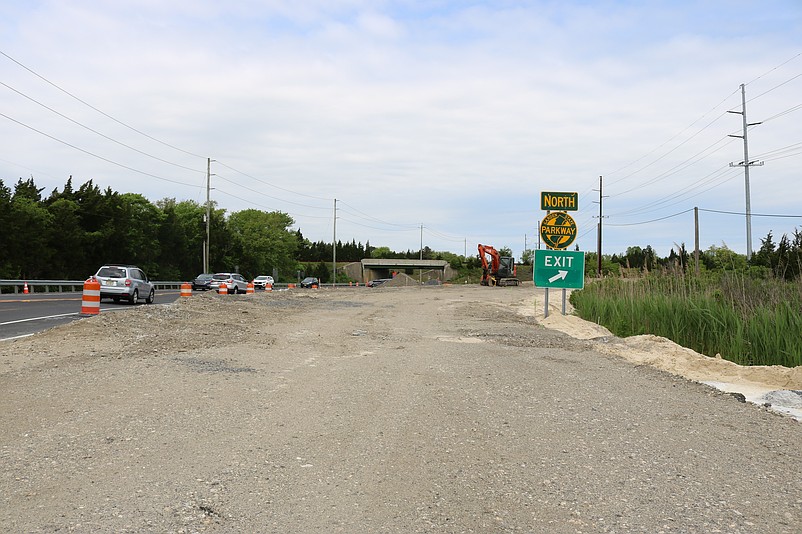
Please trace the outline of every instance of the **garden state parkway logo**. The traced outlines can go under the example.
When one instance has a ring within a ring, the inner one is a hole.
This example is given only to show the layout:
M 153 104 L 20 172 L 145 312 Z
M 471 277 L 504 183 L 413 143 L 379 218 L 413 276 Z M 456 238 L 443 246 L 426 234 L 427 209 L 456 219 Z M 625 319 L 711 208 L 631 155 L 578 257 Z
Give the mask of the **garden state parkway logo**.
M 553 249 L 563 249 L 569 246 L 575 240 L 577 232 L 577 227 L 575 222 L 571 216 L 564 212 L 553 212 L 546 215 L 543 219 L 540 226 L 540 234 L 543 241 L 547 246 Z

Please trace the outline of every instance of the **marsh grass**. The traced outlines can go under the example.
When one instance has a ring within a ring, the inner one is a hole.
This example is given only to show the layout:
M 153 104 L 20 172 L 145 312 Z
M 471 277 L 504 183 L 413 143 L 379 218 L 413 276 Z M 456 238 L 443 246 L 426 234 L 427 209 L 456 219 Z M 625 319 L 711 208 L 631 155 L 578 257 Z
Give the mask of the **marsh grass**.
M 700 277 L 664 274 L 654 274 L 638 279 L 605 279 L 588 284 L 583 290 L 572 292 L 571 301 L 580 317 L 603 325 L 619 337 L 646 334 L 661 336 L 708 356 L 719 354 L 724 358 L 742 365 L 781 365 L 790 367 L 802 365 L 802 282 L 792 283 L 777 279 L 752 279 L 742 274 L 725 273 Z

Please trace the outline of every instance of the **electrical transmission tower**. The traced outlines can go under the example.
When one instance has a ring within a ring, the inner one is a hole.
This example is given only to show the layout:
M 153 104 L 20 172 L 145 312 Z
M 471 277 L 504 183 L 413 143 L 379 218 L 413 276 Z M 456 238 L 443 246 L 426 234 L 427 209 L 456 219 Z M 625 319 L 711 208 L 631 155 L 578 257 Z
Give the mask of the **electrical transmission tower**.
M 749 126 L 761 124 L 761 122 L 752 123 L 748 123 L 746 111 L 745 85 L 741 83 L 742 105 L 742 111 L 728 111 L 728 113 L 741 114 L 743 127 L 742 135 L 729 135 L 729 137 L 737 137 L 743 139 L 744 153 L 744 160 L 736 164 L 731 162 L 730 167 L 744 166 L 746 210 L 746 228 L 747 250 L 747 259 L 751 259 L 752 253 L 751 211 L 750 182 L 749 170 L 750 166 L 761 166 L 764 162 L 752 161 L 749 160 L 747 131 Z

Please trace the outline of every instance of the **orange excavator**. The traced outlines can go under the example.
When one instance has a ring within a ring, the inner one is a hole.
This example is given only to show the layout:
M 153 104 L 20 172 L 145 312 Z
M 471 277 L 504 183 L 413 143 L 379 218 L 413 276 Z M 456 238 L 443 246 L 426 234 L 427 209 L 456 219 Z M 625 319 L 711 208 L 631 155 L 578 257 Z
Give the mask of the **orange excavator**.
M 481 281 L 481 285 L 490 286 L 516 286 L 520 285 L 520 280 L 516 278 L 517 271 L 513 257 L 501 257 L 499 253 L 493 246 L 478 244 L 478 251 L 482 263 L 483 273 Z M 490 263 L 488 263 L 488 255 L 490 258 Z

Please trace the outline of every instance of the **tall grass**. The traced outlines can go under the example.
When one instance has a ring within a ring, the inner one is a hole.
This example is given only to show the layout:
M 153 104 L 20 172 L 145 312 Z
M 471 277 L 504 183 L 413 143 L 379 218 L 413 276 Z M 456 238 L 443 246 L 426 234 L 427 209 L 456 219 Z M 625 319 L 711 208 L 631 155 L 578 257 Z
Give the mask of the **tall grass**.
M 781 365 L 790 367 L 802 365 L 802 282 L 791 283 L 776 279 L 751 279 L 742 274 L 724 273 L 703 277 L 663 274 L 653 274 L 640 279 L 605 279 L 588 284 L 583 290 L 572 292 L 571 301 L 581 318 L 604 325 L 615 335 L 622 337 L 644 334 L 659 335 L 708 356 L 719 354 L 724 358 L 743 365 Z

